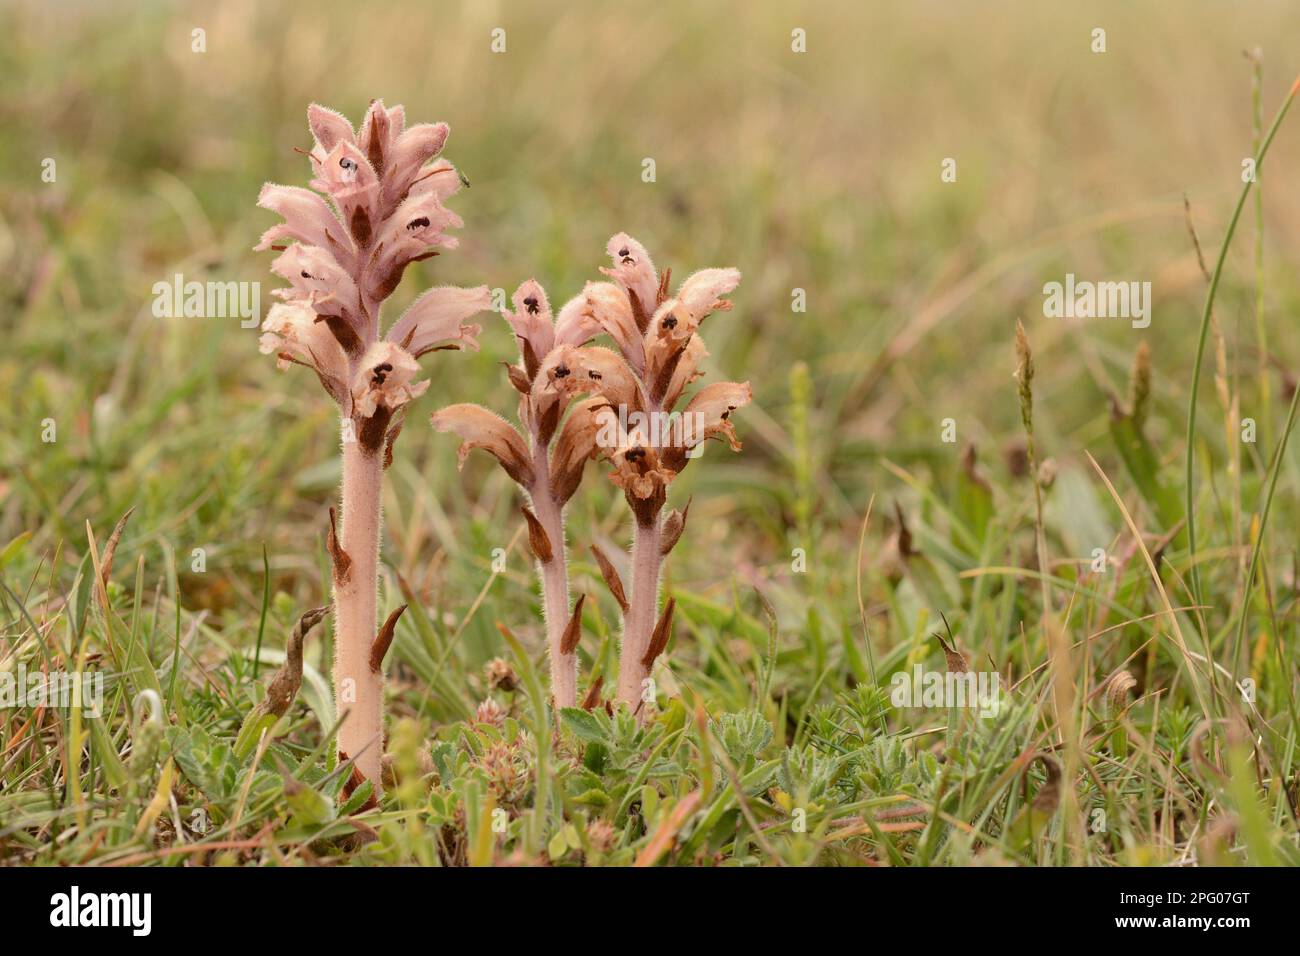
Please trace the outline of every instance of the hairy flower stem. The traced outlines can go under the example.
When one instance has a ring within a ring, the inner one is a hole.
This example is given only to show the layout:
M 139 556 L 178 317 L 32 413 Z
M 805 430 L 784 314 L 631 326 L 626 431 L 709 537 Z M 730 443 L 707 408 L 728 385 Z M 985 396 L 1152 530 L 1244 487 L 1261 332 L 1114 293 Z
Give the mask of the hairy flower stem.
M 636 522 L 632 555 L 632 581 L 628 612 L 625 616 L 618 688 L 618 699 L 635 709 L 642 698 L 643 685 L 650 672 L 643 660 L 649 647 L 656 620 L 660 572 L 662 563 L 662 512 L 657 511 L 648 523 Z
M 371 667 L 371 652 L 377 633 L 377 576 L 380 539 L 380 495 L 383 470 L 381 453 L 366 451 L 356 439 L 343 442 L 342 517 L 339 543 L 349 562 L 341 576 L 336 567 L 334 592 L 336 648 L 334 675 L 336 705 L 341 713 L 347 712 L 336 737 L 339 751 L 354 759 L 357 766 L 378 791 L 381 782 L 383 677 L 381 668 Z
M 553 696 L 557 708 L 576 706 L 577 661 L 576 652 L 562 653 L 563 641 L 570 615 L 564 522 L 561 509 L 552 493 L 546 445 L 534 439 L 533 463 L 536 480 L 531 498 L 534 514 L 545 532 L 551 547 L 550 561 L 537 561 L 541 584 L 547 634 Z

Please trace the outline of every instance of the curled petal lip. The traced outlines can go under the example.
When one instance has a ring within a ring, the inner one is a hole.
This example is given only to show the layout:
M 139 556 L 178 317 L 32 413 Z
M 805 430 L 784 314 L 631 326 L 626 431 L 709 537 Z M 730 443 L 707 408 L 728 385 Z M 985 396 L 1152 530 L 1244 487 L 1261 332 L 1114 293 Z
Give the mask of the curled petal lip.
M 431 415 L 431 423 L 438 432 L 451 432 L 463 439 L 458 454 L 458 463 L 462 467 L 471 449 L 481 448 L 492 454 L 515 481 L 527 488 L 532 486 L 535 476 L 524 439 L 517 430 L 497 414 L 481 406 L 465 403 L 448 406 Z
M 343 141 L 355 143 L 355 133 L 351 124 L 343 114 L 322 105 L 313 103 L 308 108 L 309 127 L 317 144 L 327 154 L 338 142 Z
M 676 297 L 679 303 L 686 309 L 697 323 L 715 309 L 727 310 L 731 304 L 722 298 L 737 287 L 741 278 L 740 270 L 729 266 L 728 268 L 708 268 L 695 272 L 683 282 Z
M 460 174 L 448 160 L 440 158 L 422 169 L 415 178 L 409 190 L 409 196 L 433 195 L 440 201 L 444 201 L 459 191 L 463 184 Z
M 461 340 L 468 348 L 477 349 L 478 344 L 475 338 L 479 330 L 479 326 L 462 324 L 465 319 L 491 308 L 491 290 L 486 286 L 468 288 L 444 286 L 428 290 L 420 296 L 392 326 L 385 337 L 388 341 L 400 344 L 417 357 L 442 342 Z
M 321 312 L 341 311 L 350 321 L 360 315 L 360 305 L 356 286 L 352 279 L 328 253 L 318 247 L 297 242 L 289 245 L 271 264 L 271 271 L 291 283 L 292 289 L 274 291 L 283 298 L 305 298 Z M 338 304 L 330 308 L 325 307 L 331 302 Z
M 750 403 L 752 399 L 752 389 L 749 382 L 719 382 L 704 386 L 687 405 L 685 411 L 686 415 L 699 415 L 703 428 L 703 437 L 708 438 L 721 433 L 726 437 L 733 451 L 738 451 L 741 447 L 729 418 L 731 412 Z
M 316 321 L 316 312 L 300 303 L 278 303 L 270 308 L 262 326 L 263 334 L 260 340 L 260 350 L 265 354 L 277 354 L 282 369 L 291 360 L 315 369 L 331 395 L 341 403 L 345 397 L 348 366 L 346 355 L 334 336 L 325 325 Z
M 267 249 L 273 241 L 282 238 L 294 238 L 329 251 L 342 267 L 347 268 L 355 256 L 355 248 L 338 219 L 320 195 L 305 188 L 272 184 L 263 185 L 257 205 L 283 216 L 285 222 L 266 231 L 256 249 Z M 340 254 L 349 262 L 339 261 Z

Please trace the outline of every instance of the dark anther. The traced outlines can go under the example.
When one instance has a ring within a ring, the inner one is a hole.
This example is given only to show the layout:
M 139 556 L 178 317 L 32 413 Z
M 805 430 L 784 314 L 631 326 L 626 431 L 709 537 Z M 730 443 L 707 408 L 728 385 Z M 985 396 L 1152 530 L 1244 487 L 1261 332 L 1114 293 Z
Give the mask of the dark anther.
M 373 368 L 373 383 L 377 385 L 381 385 L 385 382 L 387 373 L 392 371 L 393 367 L 391 363 L 383 362 Z
M 629 257 L 630 252 L 627 246 L 619 250 L 618 255 L 625 258 Z
M 301 277 L 305 279 L 310 279 L 314 278 L 306 271 L 304 269 L 301 273 Z
M 644 448 L 637 447 L 627 450 L 625 457 L 629 462 L 638 461 L 645 458 L 646 452 Z
M 602 375 L 594 370 L 589 370 L 589 379 L 597 381 L 602 380 Z
M 409 231 L 413 231 L 420 228 L 428 227 L 430 224 L 430 220 L 426 217 L 418 217 L 407 224 L 405 228 Z
M 678 322 L 677 318 L 673 315 L 670 314 L 663 319 L 661 323 L 662 327 L 666 329 L 671 330 L 677 326 Z
M 561 365 L 556 368 L 555 373 L 555 378 L 566 378 L 571 374 L 570 370 L 564 365 Z
M 536 297 L 530 296 L 524 299 L 524 303 L 529 314 L 535 315 L 539 313 L 539 305 Z
M 345 156 L 340 158 L 339 163 L 341 168 L 347 171 L 355 171 L 357 168 L 357 163 L 349 157 Z

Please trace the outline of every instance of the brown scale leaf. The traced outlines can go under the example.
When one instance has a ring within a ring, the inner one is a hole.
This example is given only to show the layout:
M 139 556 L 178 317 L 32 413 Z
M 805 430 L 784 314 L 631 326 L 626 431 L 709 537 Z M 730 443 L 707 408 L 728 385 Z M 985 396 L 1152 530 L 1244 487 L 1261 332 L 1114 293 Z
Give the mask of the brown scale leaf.
M 544 564 L 551 562 L 554 555 L 551 543 L 545 529 L 532 511 L 526 506 L 521 506 L 520 510 L 527 522 L 530 548 L 535 558 Z
M 236 749 L 242 753 L 250 752 L 260 741 L 252 735 L 255 730 L 264 733 L 289 711 L 301 687 L 303 676 L 303 646 L 306 635 L 330 612 L 327 606 L 311 609 L 302 615 L 286 641 L 284 662 L 277 670 L 268 685 L 266 696 L 255 705 L 245 719 L 236 742 Z
M 675 606 L 675 599 L 670 597 L 653 631 L 651 640 L 646 652 L 641 661 L 642 665 L 648 670 L 652 667 L 655 660 L 666 648 L 671 639 Z
M 526 395 L 530 393 L 531 389 L 531 383 L 525 370 L 517 366 L 507 362 L 500 363 L 506 367 L 509 380 L 512 386 L 519 392 Z
M 628 613 L 629 605 L 622 583 L 617 571 L 599 547 L 593 544 L 589 548 L 600 569 L 603 578 L 624 614 Z
M 405 410 L 403 407 L 398 413 L 392 425 L 387 432 L 385 441 L 383 467 L 386 470 L 391 467 L 393 459 L 393 447 L 401 432 L 404 422 L 404 414 Z
M 400 283 L 408 262 L 397 262 L 390 270 L 387 275 L 377 282 L 371 292 L 374 298 L 381 300 L 386 299 L 392 294 Z
M 644 307 L 635 291 L 629 288 L 627 293 L 631 306 L 635 322 L 640 332 L 644 335 L 649 325 L 652 316 Z
M 668 293 L 672 271 L 670 267 L 664 269 L 661 275 L 659 287 L 657 291 L 656 311 L 668 297 Z
M 364 206 L 358 205 L 355 209 L 350 221 L 350 230 L 359 247 L 363 248 L 368 245 L 372 235 L 371 222 Z
M 549 445 L 559 423 L 563 403 L 559 401 L 553 401 L 543 411 L 538 426 L 538 438 L 542 445 Z
M 340 585 L 346 583 L 349 578 L 351 565 L 351 559 L 338 543 L 336 517 L 335 508 L 329 507 L 329 526 L 327 536 L 327 549 L 331 556 L 333 568 L 333 576 L 335 583 Z
M 330 612 L 328 605 L 309 610 L 303 614 L 290 634 L 285 650 L 285 660 L 269 682 L 267 696 L 253 709 L 257 716 L 273 715 L 278 719 L 287 713 L 301 687 L 303 676 L 303 648 L 306 636 Z
M 582 701 L 581 706 L 583 710 L 590 711 L 601 702 L 600 694 L 603 686 L 604 680 L 603 676 L 597 676 L 592 683 Z
M 396 624 L 403 612 L 407 609 L 407 605 L 403 604 L 394 609 L 389 615 L 380 629 L 372 645 L 369 660 L 370 669 L 374 673 L 379 673 L 382 668 L 382 663 L 394 637 Z
M 576 601 L 573 611 L 561 639 L 560 648 L 561 655 L 570 655 L 576 650 L 581 638 L 581 617 L 586 595 L 581 593 Z
M 392 410 L 381 404 L 372 416 L 361 421 L 360 426 L 356 431 L 356 436 L 362 450 L 368 455 L 377 454 L 386 441 L 389 425 L 392 418 Z
M 689 338 L 663 365 L 655 379 L 651 389 L 651 402 L 661 403 L 667 393 L 679 365 L 685 353 Z
M 661 547 L 661 555 L 666 556 L 670 553 L 677 543 L 685 528 L 692 499 L 688 499 L 686 506 L 682 511 L 670 510 L 664 520 Z
M 949 645 L 940 634 L 934 633 L 933 637 L 939 642 L 944 651 L 947 671 L 957 673 L 965 673 L 970 671 L 970 666 L 966 658 L 957 648 L 955 642 Z
M 520 340 L 525 372 L 530 383 L 535 377 L 540 366 L 540 362 L 530 342 L 521 337 Z
M 339 344 L 349 356 L 355 357 L 361 355 L 364 351 L 364 346 L 352 326 L 341 315 L 332 315 L 318 314 L 314 322 L 324 322 Z
M 385 163 L 384 142 L 386 135 L 384 129 L 380 126 L 379 115 L 381 111 L 372 109 L 370 113 L 370 128 L 367 147 L 367 157 L 377 176 L 382 177 Z
M 644 527 L 652 527 L 666 501 L 666 493 L 661 484 L 655 488 L 650 496 L 643 498 L 639 497 L 625 490 L 625 499 L 628 503 L 638 524 Z

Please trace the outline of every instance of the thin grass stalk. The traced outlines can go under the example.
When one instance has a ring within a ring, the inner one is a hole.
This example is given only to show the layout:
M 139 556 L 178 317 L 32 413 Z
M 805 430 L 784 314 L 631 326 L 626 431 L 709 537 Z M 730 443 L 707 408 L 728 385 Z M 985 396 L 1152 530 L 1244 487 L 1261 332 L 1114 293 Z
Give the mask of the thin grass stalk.
M 1263 550 L 1272 502 L 1290 437 L 1294 427 L 1300 395 L 1300 387 L 1293 391 L 1283 432 L 1270 466 L 1268 482 L 1259 514 L 1259 523 L 1252 549 L 1250 561 L 1244 584 L 1240 614 L 1234 645 L 1233 662 L 1239 660 L 1245 639 L 1245 631 L 1248 624 L 1251 593 Z
M 1264 230 L 1262 181 L 1257 167 L 1253 204 L 1255 233 L 1254 239 L 1255 293 L 1254 312 L 1258 352 L 1258 382 L 1260 409 L 1260 426 L 1265 447 L 1273 447 L 1272 400 L 1268 372 L 1269 352 L 1264 300 Z M 1262 51 L 1256 49 L 1248 55 L 1252 65 L 1252 117 L 1253 151 L 1258 154 L 1262 143 L 1263 131 L 1262 92 Z
M 1196 350 L 1188 406 L 1185 458 L 1185 491 L 1186 525 L 1188 536 L 1190 581 L 1193 603 L 1199 606 L 1203 603 L 1199 569 L 1196 560 L 1197 547 L 1195 517 L 1195 435 L 1199 384 L 1213 307 L 1228 251 L 1242 211 L 1273 140 L 1300 89 L 1300 77 L 1297 77 L 1275 117 L 1254 158 L 1255 176 L 1246 180 L 1236 203 L 1217 257 L 1203 309 Z M 1195 616 L 1207 646 L 1207 658 L 1212 661 L 1209 651 L 1209 634 L 1202 614 L 1198 612 Z
M 1035 545 L 1039 565 L 1042 608 L 1041 625 L 1051 664 L 1053 704 L 1064 748 L 1063 759 L 1066 784 L 1063 816 L 1067 838 L 1056 845 L 1059 863 L 1068 845 L 1077 855 L 1083 852 L 1084 837 L 1079 820 L 1077 797 L 1073 785 L 1075 769 L 1079 762 L 1080 743 L 1077 732 L 1074 691 L 1074 664 L 1070 654 L 1071 648 L 1053 614 L 1047 577 L 1050 573 L 1046 543 L 1042 488 L 1033 424 L 1033 391 L 1034 363 L 1031 349 L 1022 323 L 1017 321 L 1015 335 L 1018 393 L 1022 422 L 1026 435 L 1026 445 L 1030 474 L 1035 496 Z

